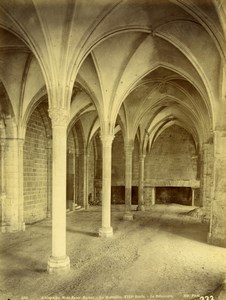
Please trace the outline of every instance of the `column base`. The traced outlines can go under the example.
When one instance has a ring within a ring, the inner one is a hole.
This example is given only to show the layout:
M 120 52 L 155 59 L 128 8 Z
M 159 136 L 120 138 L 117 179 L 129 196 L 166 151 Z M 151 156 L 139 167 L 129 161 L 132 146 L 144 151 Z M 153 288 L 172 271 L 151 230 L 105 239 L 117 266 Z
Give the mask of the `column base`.
M 68 205 L 69 203 L 69 209 L 70 211 L 74 211 L 74 201 L 73 200 L 69 200 Z
M 129 220 L 133 220 L 134 218 L 132 213 L 130 212 L 126 212 L 123 217 L 123 220 L 127 220 L 125 221 Z
M 143 204 L 142 205 L 138 205 L 137 210 L 140 211 L 145 211 L 145 208 Z
M 50 274 L 60 274 L 66 272 L 68 272 L 70 269 L 70 260 L 68 256 L 62 257 L 61 258 L 55 257 L 50 256 L 49 261 L 48 259 L 47 272 Z
M 19 231 L 25 231 L 25 222 L 24 222 L 20 224 L 19 227 Z
M 24 223 L 13 225 L 7 225 L 6 223 L 5 228 L 5 232 L 6 232 L 10 233 L 17 232 L 25 231 L 25 223 L 23 222 Z
M 217 246 L 226 248 L 226 238 L 224 237 L 214 236 L 210 233 L 208 233 L 207 242 L 210 244 Z
M 105 228 L 107 227 L 103 227 L 99 229 L 99 236 L 102 237 L 112 237 L 113 235 L 113 229 L 114 228 L 110 227 Z
M 145 206 L 145 211 L 150 211 L 151 210 L 153 205 L 147 204 Z

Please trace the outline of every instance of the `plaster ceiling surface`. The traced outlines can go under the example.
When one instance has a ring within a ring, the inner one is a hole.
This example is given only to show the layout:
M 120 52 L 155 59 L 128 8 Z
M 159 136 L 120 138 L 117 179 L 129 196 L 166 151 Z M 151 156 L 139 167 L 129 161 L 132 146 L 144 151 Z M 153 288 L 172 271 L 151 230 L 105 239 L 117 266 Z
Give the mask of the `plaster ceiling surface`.
M 204 140 L 216 124 L 215 114 L 222 100 L 222 89 L 220 84 L 225 60 L 225 47 L 224 4 L 214 0 L 144 0 L 90 1 L 86 0 L 66 1 L 58 0 L 51 3 L 43 0 L 1 0 L 0 5 L 0 80 L 4 86 L 18 122 L 26 114 L 28 109 L 32 109 L 30 104 L 45 86 L 48 94 L 49 107 L 71 108 L 70 121 L 78 117 L 78 112 L 96 109 L 102 127 L 106 122 L 114 125 L 119 114 L 123 126 L 130 137 L 134 137 L 139 127 L 150 131 L 150 123 L 159 115 L 162 119 L 152 125 L 161 129 L 162 122 L 166 123 L 170 114 L 182 124 Z M 73 87 L 78 82 L 84 94 L 78 93 L 73 96 Z M 173 111 L 169 114 L 169 106 Z M 90 126 L 98 126 L 91 122 Z

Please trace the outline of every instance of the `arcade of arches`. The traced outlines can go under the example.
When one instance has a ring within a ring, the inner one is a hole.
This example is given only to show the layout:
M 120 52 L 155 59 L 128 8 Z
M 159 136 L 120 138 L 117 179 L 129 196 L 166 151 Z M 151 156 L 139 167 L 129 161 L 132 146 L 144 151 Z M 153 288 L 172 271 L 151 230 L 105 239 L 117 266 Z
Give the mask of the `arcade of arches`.
M 47 218 L 52 219 L 52 254 L 48 261 L 48 273 L 57 273 L 70 268 L 70 261 L 66 249 L 66 212 L 100 206 L 102 220 L 98 235 L 106 238 L 115 234 L 111 222 L 111 205 L 124 205 L 124 222 L 134 218 L 133 206 L 139 211 L 150 212 L 155 205 L 174 203 L 198 208 L 209 227 L 207 242 L 217 246 L 226 247 L 226 95 L 226 2 L 218 0 L 116 0 L 98 1 L 79 0 L 69 1 L 17 0 L 1 0 L 0 5 L 0 168 L 0 223 L 2 234 L 27 230 L 25 226 Z

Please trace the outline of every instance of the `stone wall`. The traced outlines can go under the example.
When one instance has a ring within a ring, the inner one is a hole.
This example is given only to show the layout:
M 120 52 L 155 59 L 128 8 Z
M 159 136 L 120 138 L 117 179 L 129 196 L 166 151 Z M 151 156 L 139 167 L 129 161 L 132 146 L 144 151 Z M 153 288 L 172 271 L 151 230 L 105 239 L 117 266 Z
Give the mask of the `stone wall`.
M 201 205 L 202 205 L 207 218 L 210 218 L 211 210 L 211 202 L 213 198 L 213 175 L 214 171 L 213 167 L 214 161 L 214 148 L 212 143 L 205 143 L 207 144 L 203 144 L 201 156 L 201 171 L 200 178 L 201 188 L 200 199 Z
M 153 146 L 150 152 L 145 159 L 145 179 L 162 179 L 185 180 L 195 180 L 197 175 L 197 166 L 194 166 L 194 162 L 193 158 L 196 153 L 194 144 L 191 136 L 182 128 L 178 126 L 174 125 L 167 129 L 158 137 Z
M 137 139 L 135 139 L 134 144 L 133 157 L 132 174 L 133 177 L 132 178 L 133 186 L 138 186 L 139 174 L 139 143 Z
M 125 158 L 124 141 L 123 136 L 121 131 L 116 134 L 116 135 L 113 141 L 112 150 L 112 179 L 111 200 L 113 204 L 121 204 L 125 203 Z M 137 188 L 138 190 L 139 168 L 139 144 L 136 138 L 134 143 L 134 147 L 132 155 L 132 187 L 133 185 L 132 194 L 132 202 L 137 204 L 138 199 Z
M 48 163 L 47 159 L 48 155 L 47 144 L 47 133 L 46 128 L 43 121 L 43 118 L 38 108 L 37 107 L 31 115 L 27 125 L 24 147 L 24 219 L 25 223 L 30 223 L 46 218 L 47 214 L 47 204 L 48 182 L 48 168 L 47 170 Z
M 69 209 L 73 209 L 72 206 L 73 206 L 74 198 L 74 191 L 75 171 L 75 146 L 74 137 L 72 131 L 69 132 L 67 139 L 67 208 Z
M 125 184 L 125 161 L 124 144 L 122 132 L 120 130 L 115 136 L 112 146 L 112 186 L 124 186 Z
M 124 186 L 125 184 L 125 161 L 124 142 L 121 130 L 116 135 L 113 141 L 112 148 L 112 186 Z M 132 185 L 134 186 L 138 186 L 139 172 L 139 144 L 137 140 L 138 139 L 135 139 L 133 152 L 132 173 Z
M 94 151 L 94 147 L 93 143 L 91 143 L 89 149 L 88 169 L 88 199 L 90 199 L 93 203 L 94 197 L 94 174 L 95 160 Z
M 146 155 L 145 162 L 145 180 L 144 197 L 145 205 L 149 207 L 153 203 L 155 202 L 153 191 L 153 187 L 192 187 L 199 188 L 200 184 L 199 180 L 197 180 L 197 158 L 195 146 L 191 135 L 185 130 L 177 125 L 173 125 L 161 133 L 154 143 L 150 152 Z M 195 192 L 195 205 L 200 204 L 200 199 L 198 199 L 199 193 Z

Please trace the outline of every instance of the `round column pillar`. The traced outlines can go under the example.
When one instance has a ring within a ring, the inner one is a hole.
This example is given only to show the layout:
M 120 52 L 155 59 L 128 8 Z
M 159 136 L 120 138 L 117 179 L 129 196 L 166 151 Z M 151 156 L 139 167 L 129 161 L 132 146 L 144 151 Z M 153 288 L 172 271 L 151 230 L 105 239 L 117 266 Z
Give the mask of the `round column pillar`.
M 52 166 L 52 138 L 49 137 L 48 141 L 47 142 L 47 217 L 49 218 L 51 217 L 51 213 L 52 195 L 52 170 L 51 172 Z
M 66 167 L 67 131 L 68 111 L 61 108 L 54 108 L 49 110 L 49 114 L 52 121 L 52 181 L 52 254 L 49 259 L 47 269 L 49 273 L 61 273 L 70 269 L 70 262 L 69 258 L 66 254 Z
M 145 210 L 144 203 L 144 167 L 145 155 L 143 154 L 142 153 L 139 157 L 139 179 L 138 196 L 138 211 L 143 211 Z
M 1 232 L 5 232 L 6 230 L 5 216 L 4 209 L 5 209 L 4 207 L 6 198 L 5 187 L 5 167 L 4 163 L 5 155 L 5 139 L 1 139 L 0 142 L 0 164 L 1 162 L 0 169 L 0 181 L 1 185 L 0 204 L 0 211 L 1 213 L 0 218 L 0 222 Z
M 23 231 L 25 231 L 24 212 L 24 193 L 23 189 L 24 183 L 23 181 L 24 177 L 23 164 L 24 160 L 23 156 L 24 148 L 24 139 L 18 139 L 18 209 L 18 230 Z
M 191 206 L 194 206 L 195 204 L 195 188 L 191 188 L 192 192 L 192 202 Z
M 208 237 L 208 242 L 215 245 L 219 246 L 226 247 L 226 217 L 225 219 L 226 211 L 226 175 L 225 177 L 226 171 L 226 151 L 225 153 L 226 145 L 226 130 L 218 130 L 214 132 L 214 164 L 213 181 L 212 194 L 213 196 L 211 208 L 211 212 L 210 225 Z
M 86 148 L 84 152 L 84 183 L 84 194 L 83 192 L 84 198 L 84 208 L 87 210 L 89 207 L 88 195 L 89 189 L 89 148 Z
M 99 230 L 99 236 L 102 237 L 109 237 L 113 235 L 113 229 L 111 226 L 111 177 L 112 155 L 112 142 L 114 137 L 115 136 L 110 134 L 106 134 L 101 136 L 102 146 L 102 226 Z
M 132 160 L 133 146 L 131 145 L 126 145 L 125 148 L 125 213 L 123 217 L 124 220 L 133 220 L 133 215 L 131 211 L 131 207 L 132 191 Z

